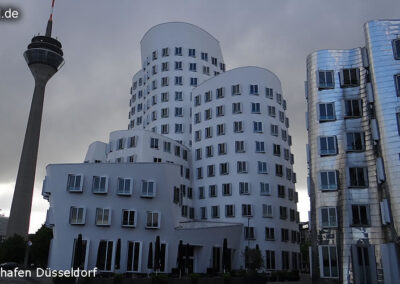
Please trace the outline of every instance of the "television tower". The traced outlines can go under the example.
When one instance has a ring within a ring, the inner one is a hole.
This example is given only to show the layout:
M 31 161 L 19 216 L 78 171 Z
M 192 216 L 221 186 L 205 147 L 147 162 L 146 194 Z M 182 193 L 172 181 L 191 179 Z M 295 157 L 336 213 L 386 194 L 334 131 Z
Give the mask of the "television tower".
M 10 237 L 17 234 L 27 239 L 28 235 L 34 184 L 41 124 L 45 87 L 48 81 L 64 64 L 62 45 L 58 40 L 51 37 L 52 27 L 52 18 L 54 6 L 54 0 L 52 0 L 51 12 L 47 25 L 46 32 L 44 36 L 39 35 L 34 37 L 24 53 L 24 57 L 33 75 L 35 82 L 35 86 L 23 146 L 11 208 L 7 229 L 6 237 Z

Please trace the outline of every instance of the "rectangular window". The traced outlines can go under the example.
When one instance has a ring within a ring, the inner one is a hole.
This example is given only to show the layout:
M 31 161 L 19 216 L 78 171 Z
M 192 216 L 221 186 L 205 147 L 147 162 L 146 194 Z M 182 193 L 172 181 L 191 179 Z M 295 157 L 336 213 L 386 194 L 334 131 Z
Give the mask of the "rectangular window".
M 350 184 L 349 182 L 349 187 L 359 187 L 363 188 L 368 187 L 368 179 L 367 168 L 361 167 L 351 167 L 353 168 L 349 168 L 349 178 Z
M 271 134 L 272 136 L 276 136 L 276 138 L 279 134 L 279 129 L 278 125 L 271 124 L 270 127 Z
M 205 91 L 204 100 L 206 102 L 211 102 L 212 100 L 212 93 L 211 91 L 207 91 L 206 93 Z
M 265 146 L 264 141 L 255 141 L 256 147 L 256 152 L 259 153 L 265 153 Z
M 213 57 L 211 57 L 212 64 L 216 66 L 217 66 L 217 58 Z
M 84 225 L 85 223 L 85 212 L 86 214 L 85 208 L 71 207 L 70 206 L 70 210 L 69 223 L 72 225 Z
M 394 75 L 395 84 L 396 88 L 396 93 L 397 97 L 400 97 L 400 74 L 395 74 L 397 75 Z
M 175 133 L 183 133 L 183 124 L 175 124 Z
M 204 199 L 205 197 L 204 187 L 199 187 L 198 189 L 199 195 L 199 199 Z
M 346 133 L 346 141 L 347 139 L 346 150 L 349 151 L 363 151 L 364 149 L 364 134 L 361 132 L 348 132 L 350 133 Z
M 165 57 L 169 56 L 169 48 L 162 48 L 162 56 Z
M 282 177 L 283 175 L 283 165 L 278 164 L 275 165 L 276 167 L 275 166 L 276 170 L 276 176 Z
M 156 189 L 156 185 L 155 181 L 143 180 L 142 179 L 142 184 L 141 197 L 146 197 L 150 198 L 155 197 Z
M 169 126 L 168 124 L 164 124 L 162 125 L 161 126 L 161 134 L 168 134 L 169 132 Z
M 250 204 L 242 204 L 242 216 L 245 217 L 251 217 L 253 215 L 252 212 L 252 205 Z
M 239 191 L 240 195 L 246 195 L 250 194 L 250 186 L 248 182 L 239 182 Z
M 279 185 L 277 186 L 278 192 L 278 197 L 283 198 L 285 198 L 285 186 L 283 185 Z
M 261 174 L 267 174 L 268 172 L 267 166 L 267 162 L 258 161 L 258 173 Z
M 320 189 L 324 191 L 325 190 L 337 190 L 338 188 L 338 184 L 337 171 L 321 171 L 320 174 Z
M 247 173 L 248 169 L 247 171 L 247 162 L 245 161 L 237 161 L 237 173 Z
M 182 61 L 176 61 L 175 64 L 175 70 L 182 70 L 183 69 L 182 66 Z
M 162 108 L 161 111 L 161 117 L 163 118 L 167 118 L 169 115 L 169 109 L 167 108 Z
M 189 63 L 189 71 L 196 72 L 197 71 L 197 67 L 196 63 Z
M 321 227 L 324 228 L 337 227 L 337 214 L 336 207 L 322 207 L 321 209 L 320 207 L 321 221 Z
M 208 61 L 208 53 L 202 52 L 201 53 L 201 59 L 205 61 Z
M 202 179 L 203 177 L 202 167 L 198 167 L 200 168 L 197 168 L 197 179 Z
M 362 116 L 362 101 L 361 99 L 359 100 L 346 100 L 345 103 L 345 118 L 357 118 Z
M 175 107 L 175 117 L 183 117 L 183 108 L 181 107 Z
M 326 245 L 322 246 L 319 246 L 319 254 L 320 272 L 320 276 L 323 278 L 337 278 L 339 275 L 338 260 L 337 253 L 337 249 L 335 245 Z
M 215 165 L 208 165 L 207 168 L 207 176 L 210 177 L 214 177 L 215 175 Z
M 342 88 L 359 86 L 360 84 L 360 72 L 359 68 L 351 68 L 347 69 L 342 69 L 340 72 L 340 78 L 341 86 Z
M 234 129 L 234 133 L 239 133 L 243 132 L 243 122 L 241 121 L 234 121 L 233 123 Z
M 225 133 L 225 124 L 218 124 L 217 127 L 217 135 L 224 135 Z
M 166 142 L 165 140 L 164 145 L 164 152 L 170 153 L 171 151 L 171 143 L 170 142 Z
M 175 85 L 183 85 L 183 83 L 182 76 L 175 76 Z
M 335 104 L 333 103 L 321 103 L 317 106 L 319 106 L 318 111 L 319 109 L 319 120 L 320 122 L 327 121 L 331 121 L 336 119 L 335 114 L 335 107 L 334 109 Z
M 281 231 L 281 241 L 284 242 L 288 242 L 289 240 L 289 230 L 287 229 L 282 228 Z
M 269 183 L 261 182 L 260 183 L 260 195 L 269 195 L 271 194 L 270 189 Z
M 244 227 L 244 236 L 246 240 L 254 240 L 255 238 L 255 228 L 253 227 Z
M 275 117 L 276 115 L 276 108 L 273 106 L 268 106 L 268 115 L 272 117 Z
M 132 193 L 132 184 L 133 184 L 131 179 L 129 178 L 124 178 L 118 177 L 118 181 L 117 194 L 124 195 L 131 195 Z
M 357 204 L 359 205 L 352 205 L 352 223 L 350 223 L 354 226 L 361 226 L 359 227 L 365 226 L 369 226 L 369 206 L 367 205 L 361 205 Z
M 318 87 L 320 90 L 325 89 L 330 89 L 334 88 L 334 71 L 332 70 L 319 70 L 318 73 Z
M 266 250 L 266 269 L 269 270 L 275 270 L 275 251 L 271 250 Z
M 218 154 L 221 155 L 225 155 L 227 152 L 227 144 L 225 143 L 219 143 L 218 146 Z
M 224 183 L 226 184 L 222 184 L 222 192 L 223 196 L 228 196 L 232 195 L 232 187 L 230 183 Z
M 127 267 L 126 271 L 129 272 L 138 272 L 140 271 L 141 263 L 141 255 L 142 253 L 141 242 L 128 241 L 128 252 L 127 263 Z
M 253 121 L 253 131 L 256 133 L 262 133 L 263 131 L 262 122 L 259 122 Z
M 161 215 L 159 212 L 153 211 L 147 211 L 146 216 L 146 228 L 153 229 L 160 228 L 160 219 Z
M 263 217 L 266 218 L 272 218 L 273 216 L 272 205 L 264 204 L 262 205 L 262 209 Z
M 182 47 L 175 47 L 175 55 L 178 56 L 182 56 Z
M 241 94 L 240 85 L 238 84 L 234 85 L 231 86 L 232 94 L 233 95 L 239 95 Z
M 194 49 L 189 49 L 188 52 L 188 56 L 192 57 L 196 57 L 196 50 Z
M 229 217 L 233 217 L 235 216 L 234 205 L 232 204 L 227 204 L 229 205 L 225 205 L 225 216 L 229 218 Z
M 258 85 L 250 85 L 250 94 L 254 95 L 258 95 Z
M 95 222 L 96 226 L 109 226 L 111 222 L 111 209 L 105 208 L 96 208 L 96 217 Z
M 398 39 L 394 39 L 392 42 L 393 49 L 394 59 L 399 60 L 400 60 L 400 38 L 396 38 Z
M 336 155 L 337 153 L 336 136 L 323 136 L 319 137 L 320 154 L 321 156 L 332 155 Z
M 129 210 L 123 209 L 122 212 L 122 226 L 125 227 L 135 227 L 136 225 L 136 211 L 134 210 Z
M 207 219 L 207 212 L 206 207 L 200 207 L 200 211 L 201 219 Z
M 212 127 L 208 127 L 206 128 L 205 129 L 205 138 L 212 138 Z
M 242 104 L 238 102 L 239 103 L 232 103 L 232 113 L 235 114 L 242 113 Z
M 137 143 L 137 136 L 133 136 L 129 138 L 129 146 L 127 147 L 131 148 L 136 147 Z
M 224 96 L 224 88 L 222 87 L 217 89 L 216 90 L 216 97 L 217 99 L 225 97 Z
M 96 267 L 101 271 L 107 271 L 111 272 L 112 268 L 113 245 L 113 241 L 101 240 L 99 243 L 97 258 L 96 263 Z
M 226 163 L 220 163 L 220 175 L 225 175 L 229 174 L 229 165 L 226 161 Z
M 107 177 L 93 176 L 92 187 L 92 192 L 95 193 L 107 193 L 107 188 L 108 182 Z
M 266 227 L 265 230 L 265 240 L 270 240 L 268 241 L 275 240 L 275 232 L 274 228 L 268 227 Z
M 219 218 L 219 206 L 211 206 L 211 217 L 214 218 Z
M 260 103 L 251 103 L 251 112 L 254 113 L 259 114 L 260 112 Z
M 157 149 L 159 148 L 158 143 L 159 140 L 156 138 L 151 138 L 150 141 L 150 148 Z
M 194 77 L 190 78 L 190 86 L 197 86 L 197 82 L 198 82 L 197 78 L 192 78 Z
M 273 154 L 276 156 L 280 156 L 281 154 L 281 148 L 279 144 L 273 144 Z
M 67 185 L 67 190 L 71 192 L 82 192 L 82 189 L 83 179 L 82 175 L 68 174 Z
M 206 156 L 207 158 L 212 157 L 213 157 L 213 145 L 208 145 L 210 146 L 206 146 Z
M 219 117 L 224 116 L 224 105 L 220 105 L 222 106 L 217 106 L 216 109 L 216 116 Z
M 197 160 L 201 160 L 202 158 L 202 150 L 203 149 L 199 148 L 195 150 L 195 159 Z
M 265 88 L 266 93 L 266 97 L 270 99 L 273 99 L 273 89 L 271 88 Z
M 245 148 L 244 141 L 235 141 L 235 152 L 238 153 L 243 153 L 245 152 Z

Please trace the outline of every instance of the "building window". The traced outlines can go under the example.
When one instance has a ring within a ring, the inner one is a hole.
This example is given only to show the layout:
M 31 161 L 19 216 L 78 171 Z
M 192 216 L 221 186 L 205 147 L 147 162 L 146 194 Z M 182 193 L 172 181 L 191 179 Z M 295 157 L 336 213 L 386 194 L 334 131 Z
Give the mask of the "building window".
M 183 108 L 181 107 L 175 107 L 175 117 L 183 117 Z
M 281 154 L 281 148 L 279 144 L 273 144 L 273 154 L 276 156 L 280 156 Z
M 276 176 L 282 177 L 283 175 L 283 165 L 278 164 L 274 165 L 276 166 Z
M 225 216 L 229 218 L 229 217 L 233 217 L 235 216 L 234 205 L 235 204 L 227 204 L 229 205 L 225 205 Z
M 256 149 L 256 153 L 265 153 L 265 146 L 264 141 L 255 141 Z
M 155 181 L 143 180 L 142 179 L 142 184 L 141 197 L 155 197 L 156 189 L 156 185 Z
M 225 124 L 218 124 L 217 127 L 217 135 L 224 135 L 225 133 Z
M 357 118 L 362 116 L 362 100 L 346 100 L 345 103 L 345 118 Z
M 164 141 L 164 152 L 170 153 L 171 151 L 171 143 L 169 142 Z
M 182 76 L 175 76 L 175 85 L 183 85 L 183 81 Z
M 262 133 L 263 131 L 262 122 L 259 122 L 253 121 L 253 131 L 256 133 Z
M 192 57 L 196 57 L 196 50 L 194 49 L 189 49 L 188 52 L 188 56 Z
M 336 136 L 321 136 L 323 137 L 319 137 L 320 154 L 321 156 L 332 155 L 336 155 L 337 153 Z
M 245 161 L 237 161 L 237 173 L 247 173 L 248 169 L 247 171 L 247 162 Z
M 275 251 L 271 250 L 266 250 L 266 269 L 269 270 L 275 270 Z
M 213 157 L 213 145 L 208 145 L 210 146 L 206 146 L 206 156 L 207 158 L 212 157 Z
M 332 70 L 319 70 L 318 73 L 318 87 L 320 90 L 323 89 L 330 89 L 334 88 L 334 71 Z
M 218 153 L 219 155 L 223 155 L 227 154 L 227 144 L 225 143 L 219 143 L 218 146 Z
M 261 113 L 260 112 L 260 103 L 251 103 L 251 112 L 257 114 Z
M 208 61 L 208 54 L 204 52 L 201 52 L 201 59 L 205 61 Z
M 233 95 L 239 95 L 241 94 L 240 85 L 238 84 L 234 85 L 231 86 L 232 94 Z
M 276 115 L 276 108 L 273 106 L 268 106 L 268 115 L 272 117 L 275 117 Z
M 260 195 L 269 195 L 271 194 L 270 191 L 269 183 L 261 182 L 260 183 Z
M 215 175 L 215 165 L 208 165 L 207 168 L 207 176 L 210 177 L 214 177 Z
M 367 176 L 368 178 L 367 169 L 368 168 L 360 167 L 352 167 L 354 168 L 349 168 L 349 178 L 350 184 L 349 182 L 349 187 L 361 187 L 363 188 L 368 186 L 368 181 Z
M 197 71 L 197 67 L 196 63 L 189 63 L 189 71 L 196 72 Z
M 337 190 L 338 188 L 338 184 L 337 171 L 324 171 L 320 172 L 320 189 L 323 190 Z
M 175 124 L 175 133 L 183 133 L 183 124 Z
M 332 245 L 325 245 L 323 246 L 319 246 L 319 252 L 320 272 L 320 276 L 323 278 L 337 278 L 339 275 L 337 252 L 336 246 Z
M 203 178 L 202 167 L 198 167 L 200 168 L 197 168 L 197 179 L 202 179 Z
M 220 175 L 225 175 L 229 174 L 229 166 L 227 162 L 225 163 L 220 163 Z
M 156 138 L 151 138 L 150 141 L 150 148 L 157 149 L 159 148 L 158 143 L 159 140 Z
M 85 223 L 85 215 L 86 211 L 85 208 L 71 207 L 70 206 L 70 210 L 69 223 L 72 225 L 84 225 Z
M 361 226 L 359 227 L 365 226 L 369 226 L 369 206 L 367 205 L 361 205 L 357 204 L 359 205 L 352 205 L 352 223 L 351 221 L 352 226 Z
M 219 117 L 224 116 L 224 107 L 222 104 L 221 106 L 217 106 L 216 109 L 216 116 Z
M 182 61 L 176 61 L 175 64 L 175 70 L 182 70 L 183 69 L 182 66 Z
M 272 136 L 276 136 L 276 138 L 279 134 L 279 129 L 278 125 L 271 124 L 270 127 L 271 134 Z
M 239 133 L 243 132 L 243 122 L 241 121 L 234 121 L 233 123 L 234 129 L 234 133 Z
M 281 231 L 281 241 L 284 242 L 288 242 L 289 240 L 289 230 L 287 229 L 282 228 Z
M 342 69 L 340 72 L 340 77 L 341 87 L 345 88 L 346 87 L 352 87 L 359 86 L 360 84 L 360 70 L 357 68 L 351 68 L 347 69 Z
M 336 227 L 337 227 L 337 216 L 336 207 L 322 207 L 321 209 L 320 207 L 321 219 L 321 227 L 325 228 Z
M 211 217 L 214 218 L 219 218 L 219 206 L 211 206 Z
M 258 161 L 258 173 L 261 174 L 266 174 L 268 173 L 267 166 L 267 162 Z
M 210 67 L 206 66 L 203 66 L 203 74 L 208 75 L 210 75 Z
M 107 186 L 108 182 L 107 177 L 105 177 L 93 176 L 92 187 L 92 192 L 95 193 L 107 193 Z
M 96 215 L 95 224 L 98 226 L 109 226 L 111 222 L 111 209 L 103 208 L 96 208 Z
M 239 191 L 240 195 L 246 195 L 250 194 L 250 184 L 247 182 L 239 182 Z
M 202 150 L 203 149 L 199 148 L 195 150 L 195 159 L 197 160 L 201 160 L 202 158 Z
M 239 101 L 238 103 L 232 103 L 232 112 L 233 114 L 237 114 L 242 113 L 242 105 Z
M 262 205 L 262 209 L 263 217 L 266 218 L 272 218 L 273 216 L 272 205 L 264 204 Z
M 142 253 L 141 242 L 138 242 L 128 241 L 128 249 L 127 268 L 127 272 L 138 272 L 140 271 L 141 263 L 141 257 L 140 257 Z
M 346 133 L 347 143 L 346 150 L 349 151 L 363 151 L 364 149 L 364 134 L 360 132 L 349 132 L 351 133 Z
M 244 227 L 244 236 L 246 240 L 254 240 L 255 238 L 255 228 L 253 227 Z
M 200 211 L 201 219 L 207 219 L 207 212 L 206 207 L 200 207 Z
M 129 148 L 131 148 L 136 147 L 137 143 L 137 137 L 135 136 L 133 136 L 129 138 Z
M 232 187 L 230 183 L 224 183 L 226 184 L 222 184 L 222 192 L 223 196 L 228 196 L 232 195 Z
M 250 85 L 250 94 L 254 95 L 258 95 L 258 85 Z
M 118 181 L 117 194 L 124 195 L 131 195 L 132 193 L 132 186 L 133 184 L 131 179 L 129 178 L 124 178 L 118 177 Z
M 175 47 L 175 55 L 178 56 L 182 56 L 182 47 Z
M 266 227 L 265 230 L 265 240 L 272 241 L 270 240 L 275 240 L 275 232 L 274 228 L 270 227 Z
M 169 126 L 168 124 L 164 124 L 162 125 L 161 126 L 161 134 L 168 134 L 169 132 Z
M 161 117 L 163 118 L 167 118 L 169 115 L 169 109 L 167 108 L 162 108 L 161 111 Z
M 279 185 L 277 186 L 278 192 L 278 197 L 283 198 L 285 198 L 285 186 L 283 185 Z
M 289 268 L 289 252 L 287 251 L 282 251 L 282 270 L 288 270 Z
M 204 100 L 206 102 L 211 102 L 212 100 L 212 95 L 211 91 L 207 91 L 206 93 L 205 91 Z
M 212 128 L 211 126 L 206 128 L 205 129 L 205 136 L 206 140 L 208 138 L 212 138 Z
M 122 226 L 125 227 L 135 227 L 136 225 L 136 217 L 137 215 L 135 210 L 129 210 L 123 209 L 122 212 Z
M 245 152 L 245 148 L 244 141 L 235 141 L 235 152 L 238 153 L 243 153 Z
M 160 228 L 160 221 L 161 215 L 159 212 L 153 211 L 147 211 L 146 218 L 146 228 L 150 229 L 159 228 Z
M 222 87 L 217 89 L 216 90 L 216 97 L 217 99 L 225 97 L 224 96 L 224 88 Z
M 396 88 L 396 94 L 399 98 L 400 96 L 400 74 L 395 74 L 397 75 L 394 75 L 395 84 Z
M 400 60 L 400 38 L 396 38 L 398 39 L 394 39 L 392 42 L 393 49 L 394 59 L 399 60 Z
M 101 271 L 110 271 L 111 273 L 112 267 L 113 246 L 113 241 L 101 240 L 99 243 L 97 258 L 96 263 L 96 267 Z
M 245 217 L 251 217 L 253 215 L 252 212 L 252 205 L 250 204 L 242 204 L 242 216 Z
M 82 192 L 82 189 L 83 179 L 82 175 L 68 174 L 67 185 L 67 190 L 70 192 Z
M 213 65 L 217 66 L 217 58 L 213 57 L 211 57 L 212 63 Z
M 320 103 L 319 106 L 318 111 L 319 109 L 319 120 L 320 122 L 327 121 L 336 120 L 335 113 L 334 103 Z
M 190 85 L 193 86 L 197 86 L 197 78 L 190 78 Z

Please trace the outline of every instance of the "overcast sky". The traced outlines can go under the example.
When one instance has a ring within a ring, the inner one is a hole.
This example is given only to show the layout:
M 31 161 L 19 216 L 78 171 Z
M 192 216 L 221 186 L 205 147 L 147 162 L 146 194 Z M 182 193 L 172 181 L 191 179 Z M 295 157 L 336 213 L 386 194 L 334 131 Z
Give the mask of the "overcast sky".
M 53 35 L 62 41 L 66 64 L 49 82 L 46 91 L 30 231 L 35 232 L 45 220 L 47 201 L 43 200 L 40 193 L 46 165 L 54 163 L 82 162 L 89 144 L 96 140 L 106 141 L 110 131 L 127 128 L 129 92 L 132 75 L 141 68 L 139 42 L 148 29 L 160 23 L 172 21 L 183 21 L 197 25 L 215 36 L 220 42 L 227 69 L 243 66 L 254 65 L 266 68 L 277 74 L 281 81 L 284 95 L 288 102 L 288 114 L 291 123 L 289 132 L 293 137 L 292 151 L 295 156 L 295 168 L 298 178 L 297 189 L 301 198 L 298 205 L 302 220 L 306 220 L 309 203 L 306 187 L 307 165 L 305 155 L 306 140 L 304 84 L 306 71 L 306 56 L 314 50 L 323 49 L 346 49 L 365 45 L 363 25 L 367 20 L 400 18 L 400 1 L 396 0 L 278 0 L 245 1 L 241 0 L 182 0 L 136 1 L 120 0 L 116 1 L 98 0 L 64 1 L 56 0 L 54 15 Z M 0 208 L 5 215 L 9 214 L 14 186 L 34 85 L 33 79 L 22 55 L 33 35 L 44 32 L 50 9 L 51 0 L 24 1 L 8 0 L 22 15 L 18 21 L 8 22 L 0 21 Z M 7 1 L 1 0 L 0 8 L 8 7 Z

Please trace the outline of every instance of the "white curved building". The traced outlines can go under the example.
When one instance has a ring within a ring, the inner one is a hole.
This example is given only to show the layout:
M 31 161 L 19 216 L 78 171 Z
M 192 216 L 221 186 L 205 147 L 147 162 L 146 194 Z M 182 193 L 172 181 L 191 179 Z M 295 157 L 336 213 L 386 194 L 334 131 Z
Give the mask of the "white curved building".
M 299 270 L 299 244 L 296 179 L 293 169 L 294 158 L 290 151 L 291 138 L 288 133 L 289 121 L 286 115 L 286 102 L 283 98 L 280 81 L 271 71 L 257 67 L 242 67 L 226 72 L 218 41 L 204 30 L 187 23 L 166 23 L 154 27 L 145 34 L 141 42 L 143 68 L 133 76 L 131 92 L 128 130 L 120 130 L 112 132 L 107 143 L 97 141 L 90 145 L 83 164 L 49 165 L 42 195 L 50 202 L 47 224 L 53 227 L 54 237 L 52 242 L 49 266 L 57 269 L 70 267 L 75 261 L 74 245 L 80 232 L 86 248 L 83 266 L 89 269 L 97 266 L 104 272 L 147 273 L 153 271 L 147 267 L 150 244 L 159 235 L 162 243 L 162 272 L 169 272 L 176 267 L 178 245 L 180 240 L 190 245 L 189 272 L 222 271 L 222 243 L 227 238 L 232 269 L 245 268 L 245 249 L 259 247 L 264 260 L 264 270 Z

